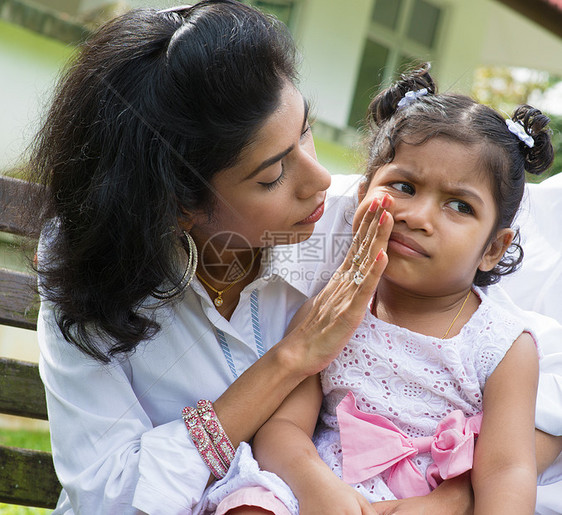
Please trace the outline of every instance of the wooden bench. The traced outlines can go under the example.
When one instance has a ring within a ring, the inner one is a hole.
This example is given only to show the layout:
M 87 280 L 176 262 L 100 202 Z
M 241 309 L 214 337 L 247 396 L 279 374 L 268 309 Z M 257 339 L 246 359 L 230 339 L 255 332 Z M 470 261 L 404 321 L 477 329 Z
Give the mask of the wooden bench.
M 55 474 L 51 454 L 36 450 L 16 448 L 0 445 L 0 502 L 37 507 L 54 508 L 61 490 L 61 486 Z M 36 364 L 0 357 L 0 413 L 35 419 L 47 420 L 45 394 Z M 0 324 L 15 327 L 36 330 L 38 302 L 34 290 L 35 277 L 31 274 L 0 268 Z M 30 187 L 25 181 L 0 176 L 0 232 L 22 236 L 25 232 L 20 216 L 22 203 L 29 197 Z

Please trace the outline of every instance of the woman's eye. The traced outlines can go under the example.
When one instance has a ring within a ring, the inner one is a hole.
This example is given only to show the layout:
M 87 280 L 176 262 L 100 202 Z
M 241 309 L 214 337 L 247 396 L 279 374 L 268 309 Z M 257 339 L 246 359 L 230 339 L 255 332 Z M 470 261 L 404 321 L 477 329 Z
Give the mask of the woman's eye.
M 265 187 L 270 191 L 281 185 L 283 183 L 285 176 L 285 171 L 282 161 L 281 164 L 281 172 L 277 179 L 271 182 L 259 182 L 259 184 Z
M 312 125 L 311 123 L 307 123 L 307 125 L 303 132 L 301 134 L 301 141 L 307 138 L 311 133 L 311 129 Z
M 449 206 L 454 210 L 460 212 L 458 213 L 467 214 L 473 214 L 473 210 L 471 206 L 467 203 L 459 200 L 454 200 L 449 202 Z
M 415 188 L 411 185 L 407 183 L 400 182 L 396 182 L 389 185 L 396 190 L 409 195 L 413 195 L 415 192 Z

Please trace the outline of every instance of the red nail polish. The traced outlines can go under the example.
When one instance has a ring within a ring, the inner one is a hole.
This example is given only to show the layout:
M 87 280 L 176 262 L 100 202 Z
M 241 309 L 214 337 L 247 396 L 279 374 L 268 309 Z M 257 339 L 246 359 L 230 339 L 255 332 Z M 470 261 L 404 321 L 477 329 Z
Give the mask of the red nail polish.
M 390 206 L 390 196 L 387 194 L 386 193 L 382 200 L 381 206 L 382 206 L 384 210 Z
M 377 209 L 379 205 L 379 201 L 378 199 L 374 199 L 369 207 L 369 212 L 375 212 Z
M 387 216 L 387 212 L 385 209 L 381 215 L 379 221 L 379 225 L 382 225 L 384 222 Z
M 382 257 L 384 252 L 382 248 L 381 248 L 375 259 L 375 261 L 379 261 Z

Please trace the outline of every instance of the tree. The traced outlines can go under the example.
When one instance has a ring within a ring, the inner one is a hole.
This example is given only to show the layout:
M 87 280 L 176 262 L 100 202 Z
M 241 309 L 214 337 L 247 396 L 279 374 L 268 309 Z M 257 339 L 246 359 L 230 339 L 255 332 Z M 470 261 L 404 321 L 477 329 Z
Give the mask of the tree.
M 544 72 L 519 68 L 497 67 L 481 67 L 476 72 L 471 95 L 479 101 L 492 107 L 503 113 L 506 117 L 511 115 L 517 106 L 528 103 L 534 105 L 544 97 L 545 92 L 556 84 L 560 82 L 560 78 L 556 77 Z M 544 106 L 541 110 L 551 118 L 552 140 L 555 153 L 555 162 L 549 171 L 539 178 L 532 176 L 528 176 L 528 180 L 535 182 L 543 180 L 548 177 L 562 172 L 562 116 L 554 114 L 548 110 L 548 106 Z

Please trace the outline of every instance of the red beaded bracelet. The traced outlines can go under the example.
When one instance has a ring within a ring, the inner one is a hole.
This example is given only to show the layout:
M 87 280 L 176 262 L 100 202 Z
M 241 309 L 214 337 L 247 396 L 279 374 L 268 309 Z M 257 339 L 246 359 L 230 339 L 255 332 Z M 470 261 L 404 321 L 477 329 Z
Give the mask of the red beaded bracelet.
M 215 448 L 211 439 L 204 426 L 197 409 L 190 407 L 185 407 L 182 412 L 182 416 L 189 434 L 201 457 L 208 467 L 215 478 L 220 479 L 226 475 L 228 469 L 223 462 L 220 456 Z

